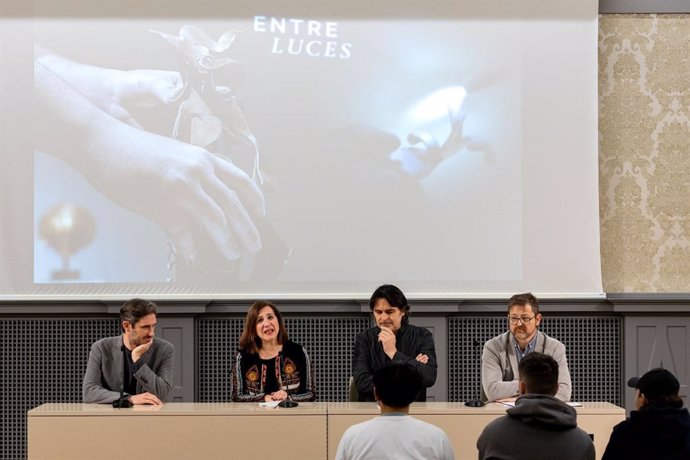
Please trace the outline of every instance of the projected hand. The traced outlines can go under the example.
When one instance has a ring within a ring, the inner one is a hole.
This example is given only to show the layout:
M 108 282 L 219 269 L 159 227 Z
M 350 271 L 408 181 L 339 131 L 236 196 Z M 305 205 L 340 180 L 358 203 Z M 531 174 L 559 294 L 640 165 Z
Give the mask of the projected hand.
M 260 236 L 254 223 L 255 219 L 264 214 L 264 199 L 260 190 L 241 169 L 201 148 L 135 128 L 121 121 L 86 97 L 37 60 L 35 67 L 36 102 L 41 106 L 37 111 L 41 135 L 36 140 L 41 148 L 71 164 L 105 195 L 118 204 L 158 223 L 172 240 L 179 257 L 188 262 L 193 260 L 200 247 L 210 245 L 226 259 L 235 260 L 245 251 L 256 252 L 261 246 Z M 161 97 L 171 96 L 168 83 L 155 83 L 136 74 L 133 79 Z M 118 92 L 119 97 L 127 99 L 141 95 L 131 84 L 125 84 Z
M 169 104 L 175 102 L 181 96 L 184 89 L 181 77 L 178 72 L 146 69 L 123 71 L 98 67 L 79 63 L 72 61 L 42 48 L 37 48 L 37 62 L 43 65 L 82 95 L 102 110 L 114 117 L 131 125 L 141 127 L 137 121 L 131 115 L 129 110 L 136 107 L 154 107 L 161 104 Z
M 141 69 L 121 72 L 117 71 L 119 77 L 113 79 L 113 86 L 114 94 L 120 103 L 126 103 L 130 102 L 140 106 L 150 106 L 160 103 L 168 103 L 175 102 L 180 96 L 183 90 L 183 86 L 182 81 L 178 72 L 146 69 Z
M 161 104 L 169 104 L 175 102 L 183 92 L 183 84 L 178 72 L 145 69 L 126 71 L 104 69 L 82 65 L 78 65 L 82 73 L 78 76 L 72 75 L 72 72 L 63 71 L 60 75 L 66 77 L 68 84 L 72 78 L 83 85 L 74 87 L 96 105 L 107 113 L 120 120 L 133 126 L 142 127 L 131 115 L 129 109 L 137 107 L 154 107 Z
M 169 104 L 175 102 L 181 95 L 184 89 L 180 76 L 178 72 L 143 69 L 122 72 L 116 71 L 111 77 L 112 99 L 109 107 L 104 110 L 119 119 L 134 126 L 141 127 L 132 117 L 126 107 L 153 107 L 160 104 Z
M 228 161 L 198 147 L 122 125 L 112 126 L 108 123 L 97 130 L 92 147 L 99 155 L 89 175 L 97 180 L 91 180 L 113 201 L 158 223 L 171 239 L 179 257 L 188 262 L 193 261 L 201 247 L 210 238 L 214 246 L 226 259 L 235 260 L 244 252 L 255 253 L 261 248 L 261 239 L 253 219 L 265 215 L 263 194 L 246 173 Z

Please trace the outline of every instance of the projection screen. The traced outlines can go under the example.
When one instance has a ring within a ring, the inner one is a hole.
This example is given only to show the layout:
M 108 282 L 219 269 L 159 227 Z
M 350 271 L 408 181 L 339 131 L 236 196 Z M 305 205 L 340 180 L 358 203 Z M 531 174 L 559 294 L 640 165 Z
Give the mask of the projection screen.
M 0 299 L 109 299 L 138 295 L 160 298 L 254 299 L 258 297 L 309 299 L 366 298 L 379 283 L 396 283 L 412 298 L 499 297 L 523 290 L 560 298 L 601 296 L 598 211 L 597 142 L 597 2 L 488 0 L 419 1 L 201 1 L 193 2 L 3 2 L 0 28 L 2 229 L 0 235 Z

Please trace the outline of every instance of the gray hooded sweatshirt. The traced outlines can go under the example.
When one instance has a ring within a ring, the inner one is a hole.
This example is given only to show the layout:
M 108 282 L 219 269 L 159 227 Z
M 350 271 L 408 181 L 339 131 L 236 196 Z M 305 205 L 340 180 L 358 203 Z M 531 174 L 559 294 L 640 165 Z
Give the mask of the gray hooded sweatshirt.
M 529 394 L 518 398 L 514 407 L 507 410 L 507 415 L 493 421 L 486 426 L 477 442 L 480 460 L 488 459 L 533 460 L 549 459 L 570 460 L 595 460 L 595 451 L 593 442 L 587 433 L 577 427 L 576 410 L 552 396 Z

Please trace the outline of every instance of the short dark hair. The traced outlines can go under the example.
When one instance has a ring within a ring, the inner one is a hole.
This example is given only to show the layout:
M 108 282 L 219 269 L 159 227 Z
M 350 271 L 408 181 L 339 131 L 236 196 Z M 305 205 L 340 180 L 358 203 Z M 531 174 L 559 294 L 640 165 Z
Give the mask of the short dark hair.
M 157 314 L 157 306 L 154 302 L 139 298 L 133 298 L 124 303 L 120 310 L 120 317 L 121 323 L 125 321 L 129 322 L 133 326 L 142 318 L 150 314 Z
M 509 299 L 508 308 L 508 313 L 513 306 L 523 306 L 528 304 L 531 306 L 533 314 L 539 314 L 539 306 L 537 298 L 531 293 L 523 293 L 514 295 Z
M 381 402 L 387 406 L 395 408 L 403 408 L 408 406 L 417 398 L 422 387 L 422 379 L 420 374 L 415 368 L 408 364 L 392 362 L 378 369 L 373 376 L 373 383 L 376 396 Z
M 558 364 L 551 356 L 537 352 L 531 352 L 522 358 L 519 364 L 519 380 L 525 384 L 525 393 L 530 394 L 537 394 L 554 396 L 558 390 L 558 382 L 559 368 Z
M 243 351 L 254 354 L 258 353 L 261 348 L 262 344 L 261 340 L 256 333 L 256 326 L 260 310 L 266 307 L 270 307 L 278 320 L 279 328 L 277 338 L 278 344 L 284 344 L 288 339 L 287 331 L 285 327 L 284 320 L 280 312 L 275 305 L 267 301 L 257 301 L 251 306 L 246 315 L 242 334 L 240 338 L 239 347 Z
M 378 287 L 373 293 L 370 298 L 369 303 L 370 310 L 373 311 L 377 301 L 380 299 L 384 299 L 393 307 L 400 309 L 405 315 L 402 320 L 402 324 L 404 325 L 408 323 L 409 307 L 408 302 L 404 294 L 397 286 L 390 284 L 385 284 Z

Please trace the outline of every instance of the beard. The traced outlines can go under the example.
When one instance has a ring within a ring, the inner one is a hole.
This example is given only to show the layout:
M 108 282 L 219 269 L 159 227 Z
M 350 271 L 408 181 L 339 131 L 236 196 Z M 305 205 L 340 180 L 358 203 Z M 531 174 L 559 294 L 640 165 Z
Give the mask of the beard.
M 131 345 L 136 348 L 138 346 L 151 341 L 153 339 L 146 340 L 145 337 L 142 337 L 137 334 L 133 331 L 130 332 L 129 340 Z
M 518 328 L 513 331 L 513 335 L 518 338 L 523 339 L 527 338 L 531 336 L 531 334 L 527 329 L 519 328 Z

